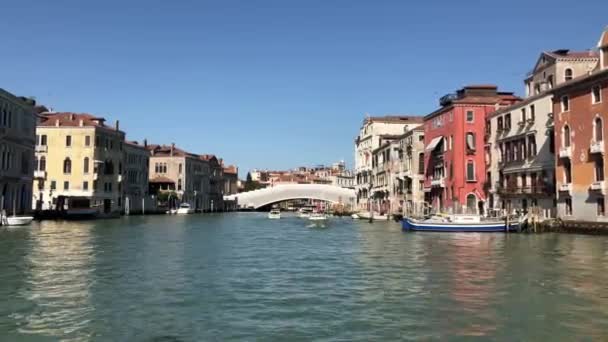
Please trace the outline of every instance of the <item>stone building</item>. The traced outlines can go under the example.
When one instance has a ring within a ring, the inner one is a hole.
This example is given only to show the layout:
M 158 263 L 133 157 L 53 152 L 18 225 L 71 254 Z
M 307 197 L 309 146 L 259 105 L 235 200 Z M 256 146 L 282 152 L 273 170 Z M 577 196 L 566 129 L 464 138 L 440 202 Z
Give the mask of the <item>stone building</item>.
M 33 176 L 36 117 L 34 109 L 35 101 L 22 97 L 18 97 L 0 88 L 0 210 L 6 210 L 7 214 L 22 214 L 30 211 L 32 207 L 32 182 Z
M 94 115 L 65 112 L 57 113 L 40 113 L 40 121 L 36 128 L 36 149 L 34 195 L 35 208 L 45 210 L 59 209 L 69 215 L 87 215 L 110 216 L 119 214 L 122 210 L 122 186 L 124 134 L 119 128 L 118 120 L 112 128 L 105 124 L 105 119 Z
M 223 161 L 214 155 L 205 154 L 200 156 L 200 159 L 207 163 L 209 168 L 209 175 L 208 182 L 209 186 L 208 197 L 206 204 L 206 210 L 212 211 L 212 212 L 224 210 L 223 197 L 223 190 L 224 186 L 223 177 Z
M 605 178 L 606 171 L 605 160 L 606 151 L 605 124 L 608 117 L 608 28 L 602 34 L 598 44 L 599 54 L 595 69 L 591 72 L 577 75 L 553 89 L 553 110 L 555 122 L 555 149 L 557 153 L 556 163 L 557 203 L 558 216 L 564 220 L 591 221 L 606 221 L 606 202 L 607 188 Z
M 355 140 L 355 165 L 354 170 L 355 176 L 355 188 L 357 196 L 357 209 L 362 210 L 367 210 L 373 193 L 373 172 L 372 159 L 373 151 L 379 148 L 386 140 L 400 136 L 406 131 L 422 124 L 422 117 L 414 116 L 380 116 L 378 117 L 367 117 L 364 121 Z
M 237 194 L 238 192 L 238 169 L 235 165 L 230 165 L 223 168 L 223 185 L 224 183 L 223 193 L 225 196 Z M 224 210 L 229 211 L 236 210 L 238 209 L 236 201 L 230 201 L 224 200 Z
M 157 205 L 149 193 L 149 164 L 150 152 L 147 148 L 147 143 L 140 144 L 135 141 L 125 141 L 123 147 L 124 151 L 123 190 L 124 214 L 141 214 L 147 212 L 154 212 Z
M 424 128 L 421 126 L 408 130 L 398 141 L 398 153 L 399 165 L 396 177 L 398 184 L 398 203 L 401 214 L 408 215 L 419 215 L 423 213 L 424 207 L 424 175 L 425 171 L 424 164 Z
M 556 216 L 555 187 L 555 166 L 553 104 L 552 89 L 572 79 L 586 74 L 597 65 L 598 58 L 595 52 L 574 52 L 567 50 L 559 50 L 551 52 L 542 52 L 532 71 L 525 80 L 527 96 L 524 100 L 506 108 L 502 108 L 491 114 L 486 122 L 485 148 L 487 171 L 485 188 L 488 198 L 487 207 L 497 213 L 501 213 L 505 210 L 527 212 L 530 207 L 537 208 L 541 218 L 552 218 Z

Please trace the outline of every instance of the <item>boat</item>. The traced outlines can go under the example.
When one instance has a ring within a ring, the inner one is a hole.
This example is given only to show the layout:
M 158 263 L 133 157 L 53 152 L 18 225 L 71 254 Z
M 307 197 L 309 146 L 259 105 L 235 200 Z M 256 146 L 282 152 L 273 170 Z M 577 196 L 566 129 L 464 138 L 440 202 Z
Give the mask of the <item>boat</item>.
M 279 209 L 272 209 L 268 214 L 268 218 L 271 219 L 279 219 L 281 218 L 281 214 Z
M 325 221 L 327 220 L 327 216 L 325 214 L 321 213 L 312 213 L 309 217 L 308 219 L 311 221 Z
M 359 212 L 357 215 L 359 219 L 370 219 L 370 218 L 374 220 L 387 221 L 389 218 L 389 216 L 385 214 L 381 214 L 377 212 L 371 213 L 366 211 L 364 212 Z
M 360 216 L 356 213 L 355 213 L 350 216 L 354 219 L 360 219 Z
M 304 207 L 299 209 L 298 217 L 303 218 L 309 218 L 313 211 L 311 208 L 308 208 Z
M 178 214 L 192 214 L 196 211 L 195 210 L 191 208 L 190 204 L 186 203 L 182 203 L 176 211 L 175 213 Z
M 505 232 L 518 230 L 522 224 L 521 219 L 511 221 L 508 225 L 506 220 L 493 219 L 491 220 L 482 220 L 481 216 L 477 215 L 464 215 L 458 214 L 456 215 L 434 215 L 427 219 L 419 220 L 407 217 L 402 220 L 402 227 L 403 231 L 418 231 L 441 232 Z
M 23 226 L 28 225 L 33 221 L 34 217 L 30 216 L 10 216 L 5 218 L 5 222 L 7 226 Z

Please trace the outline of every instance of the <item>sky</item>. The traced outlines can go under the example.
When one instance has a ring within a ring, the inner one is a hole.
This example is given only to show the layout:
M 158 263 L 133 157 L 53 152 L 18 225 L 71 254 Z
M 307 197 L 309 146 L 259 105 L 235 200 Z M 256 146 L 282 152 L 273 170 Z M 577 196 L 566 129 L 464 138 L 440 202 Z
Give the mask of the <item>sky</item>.
M 34 96 L 38 102 L 59 111 L 86 112 L 104 117 L 110 122 L 119 120 L 129 139 L 161 144 L 173 143 L 193 153 L 214 153 L 230 164 L 238 164 L 242 178 L 251 168 L 284 169 L 305 165 L 328 164 L 343 159 L 352 166 L 355 137 L 366 115 L 398 114 L 425 115 L 438 107 L 438 98 L 467 84 L 496 84 L 501 89 L 523 94 L 523 79 L 542 51 L 564 48 L 579 50 L 594 48 L 604 27 L 608 24 L 608 0 L 574 1 L 520 0 L 508 1 L 302 0 L 140 1 L 1 1 L 2 15 L 0 22 L 0 88 L 21 96 Z

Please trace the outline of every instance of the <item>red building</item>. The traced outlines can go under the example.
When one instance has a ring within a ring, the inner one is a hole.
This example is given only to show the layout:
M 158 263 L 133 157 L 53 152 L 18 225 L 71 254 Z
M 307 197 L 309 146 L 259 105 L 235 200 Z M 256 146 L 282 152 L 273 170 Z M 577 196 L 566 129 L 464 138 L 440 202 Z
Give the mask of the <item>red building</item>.
M 484 138 L 486 116 L 495 111 L 499 107 L 511 105 L 521 100 L 510 92 L 498 92 L 495 85 L 475 85 L 463 87 L 454 94 L 446 95 L 440 99 L 440 108 L 424 117 L 425 158 L 425 199 L 435 210 L 443 211 L 476 213 L 483 210 L 485 199 L 483 188 L 486 177 L 486 168 L 484 154 Z

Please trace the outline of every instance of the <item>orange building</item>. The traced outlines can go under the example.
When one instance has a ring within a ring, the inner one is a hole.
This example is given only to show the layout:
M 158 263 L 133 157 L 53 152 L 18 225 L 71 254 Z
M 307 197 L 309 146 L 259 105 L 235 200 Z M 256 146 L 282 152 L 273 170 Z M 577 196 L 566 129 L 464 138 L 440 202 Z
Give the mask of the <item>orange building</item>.
M 595 221 L 608 220 L 606 213 L 606 206 L 607 184 L 605 180 L 605 154 L 606 150 L 605 125 L 608 118 L 608 27 L 602 34 L 598 47 L 600 54 L 597 67 L 586 75 L 574 78 L 555 88 L 553 100 L 553 110 L 555 117 L 555 145 L 558 156 L 556 163 L 556 176 L 558 204 L 558 215 L 564 220 Z

